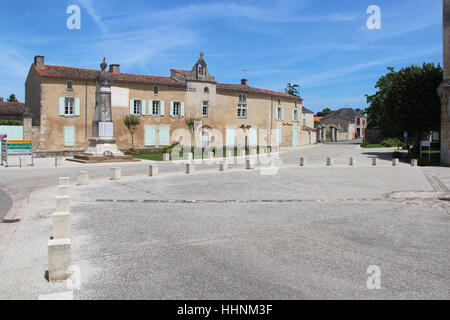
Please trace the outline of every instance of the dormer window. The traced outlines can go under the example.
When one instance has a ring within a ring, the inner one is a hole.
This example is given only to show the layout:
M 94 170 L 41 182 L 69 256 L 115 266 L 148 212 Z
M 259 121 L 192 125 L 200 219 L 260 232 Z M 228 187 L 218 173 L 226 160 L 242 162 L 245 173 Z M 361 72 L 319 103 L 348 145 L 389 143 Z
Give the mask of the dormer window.
M 295 108 L 298 108 L 298 103 L 299 102 L 295 101 Z
M 209 89 L 210 88 L 206 87 L 205 86 L 204 91 L 205 94 L 209 94 Z
M 281 99 L 278 99 L 278 105 L 281 105 Z
M 66 84 L 66 86 L 67 90 L 68 90 L 72 91 L 73 89 L 73 83 L 72 81 L 68 81 Z
M 203 75 L 203 71 L 204 69 L 202 65 L 200 63 L 198 66 L 198 73 L 201 75 Z
M 244 94 L 240 94 L 239 97 L 239 102 L 246 102 L 246 95 Z
M 154 95 L 158 95 L 159 91 L 158 86 L 154 86 L 153 91 L 154 91 Z

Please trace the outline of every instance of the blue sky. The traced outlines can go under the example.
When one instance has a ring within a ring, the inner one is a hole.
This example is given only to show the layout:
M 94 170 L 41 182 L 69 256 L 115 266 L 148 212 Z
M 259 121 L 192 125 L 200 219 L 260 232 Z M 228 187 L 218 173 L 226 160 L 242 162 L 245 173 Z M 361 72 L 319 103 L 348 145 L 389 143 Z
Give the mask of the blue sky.
M 108 62 L 121 64 L 121 72 L 168 76 L 171 68 L 190 69 L 195 62 L 200 52 L 204 52 L 210 73 L 221 83 L 240 83 L 242 69 L 248 69 L 249 85 L 282 91 L 288 82 L 300 84 L 304 106 L 318 112 L 325 107 L 366 107 L 365 94 L 373 94 L 376 80 L 386 72 L 388 66 L 399 67 L 426 62 L 442 63 L 442 0 L 342 0 L 224 1 L 72 0 L 14 0 L 2 0 L 0 4 L 2 15 L 0 22 L 0 95 L 6 98 L 12 92 L 23 102 L 25 80 L 34 55 L 45 55 L 47 64 L 98 69 L 102 58 L 106 56 Z M 366 26 L 368 5 L 377 5 L 381 8 L 382 30 L 369 30 Z M 66 8 L 73 4 L 81 7 L 81 30 L 68 30 Z

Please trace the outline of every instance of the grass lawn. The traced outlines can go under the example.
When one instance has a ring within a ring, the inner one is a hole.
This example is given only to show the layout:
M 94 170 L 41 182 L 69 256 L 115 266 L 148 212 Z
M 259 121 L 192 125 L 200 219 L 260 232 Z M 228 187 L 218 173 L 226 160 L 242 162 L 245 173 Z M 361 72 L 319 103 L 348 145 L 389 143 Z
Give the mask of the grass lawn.
M 385 148 L 380 144 L 367 144 L 361 147 L 365 148 Z
M 162 150 L 158 150 L 154 151 L 143 151 L 132 155 L 134 158 L 147 160 L 158 161 L 163 161 L 163 155 L 164 151 Z M 238 151 L 235 147 L 233 156 L 238 156 Z M 246 149 L 246 155 L 249 155 L 250 153 L 249 149 Z M 226 153 L 224 148 L 223 154 L 224 158 Z M 195 154 L 194 149 L 193 147 L 191 151 L 191 152 Z M 257 149 L 257 153 L 259 153 L 259 146 Z M 203 148 L 202 151 L 202 155 L 204 151 L 204 149 Z M 171 153 L 171 149 L 167 152 Z

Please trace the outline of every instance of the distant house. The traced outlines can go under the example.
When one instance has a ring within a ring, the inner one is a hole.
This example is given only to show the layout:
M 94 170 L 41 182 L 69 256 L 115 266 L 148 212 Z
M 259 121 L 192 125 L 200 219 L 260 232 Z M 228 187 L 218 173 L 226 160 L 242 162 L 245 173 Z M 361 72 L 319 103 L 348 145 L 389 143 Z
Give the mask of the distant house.
M 367 124 L 367 118 L 362 115 L 359 111 L 349 108 L 342 108 L 321 119 L 320 126 L 321 132 L 320 141 L 349 141 L 364 137 Z
M 302 109 L 302 122 L 301 141 L 301 145 L 306 145 L 313 144 L 317 143 L 317 129 L 315 129 L 314 124 L 314 113 L 310 110 L 304 107 Z
M 25 109 L 25 105 L 24 103 L 12 102 L 8 102 L 0 101 L 0 119 L 3 120 L 23 120 L 23 117 Z

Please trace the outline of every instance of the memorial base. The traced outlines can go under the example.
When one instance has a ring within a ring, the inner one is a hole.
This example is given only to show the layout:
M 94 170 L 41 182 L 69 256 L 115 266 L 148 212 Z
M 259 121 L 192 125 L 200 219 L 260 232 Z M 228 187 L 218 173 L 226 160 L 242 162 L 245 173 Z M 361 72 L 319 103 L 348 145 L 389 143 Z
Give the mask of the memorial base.
M 129 155 L 126 155 L 118 149 L 117 145 L 115 144 L 117 140 L 112 137 L 105 138 L 101 137 L 96 137 L 89 139 L 90 145 L 87 150 L 83 154 L 79 155 L 75 155 L 73 159 L 67 159 L 68 161 L 72 161 L 82 163 L 95 163 L 118 162 L 140 162 L 140 160 L 136 159 Z

